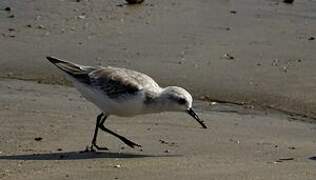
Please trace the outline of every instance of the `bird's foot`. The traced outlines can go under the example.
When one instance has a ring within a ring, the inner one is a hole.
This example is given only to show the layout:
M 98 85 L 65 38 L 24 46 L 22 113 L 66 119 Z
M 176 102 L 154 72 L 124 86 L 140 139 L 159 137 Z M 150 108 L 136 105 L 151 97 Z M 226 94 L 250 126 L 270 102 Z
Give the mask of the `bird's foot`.
M 82 151 L 80 151 L 80 153 L 95 152 L 98 150 L 103 151 L 105 151 L 110 150 L 106 147 L 101 147 L 97 145 L 94 143 L 95 144 L 91 144 L 91 146 L 86 146 L 86 149 Z
M 96 152 L 96 150 L 105 151 L 110 150 L 106 147 L 101 147 L 94 143 L 92 144 L 91 144 L 90 148 L 91 152 Z

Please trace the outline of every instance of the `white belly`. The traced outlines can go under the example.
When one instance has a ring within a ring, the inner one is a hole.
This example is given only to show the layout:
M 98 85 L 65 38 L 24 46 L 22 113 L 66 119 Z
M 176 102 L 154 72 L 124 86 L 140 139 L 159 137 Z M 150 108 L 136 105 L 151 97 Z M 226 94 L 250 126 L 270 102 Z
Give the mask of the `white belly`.
M 74 85 L 83 96 L 84 97 L 89 101 L 96 105 L 102 112 L 109 115 L 126 116 L 133 116 L 141 113 L 143 108 L 143 94 L 140 92 L 139 94 L 132 97 L 126 97 L 126 99 L 120 98 L 122 99 L 115 100 L 108 97 L 103 93 L 95 89 L 90 88 L 87 86 L 80 83 L 74 83 Z

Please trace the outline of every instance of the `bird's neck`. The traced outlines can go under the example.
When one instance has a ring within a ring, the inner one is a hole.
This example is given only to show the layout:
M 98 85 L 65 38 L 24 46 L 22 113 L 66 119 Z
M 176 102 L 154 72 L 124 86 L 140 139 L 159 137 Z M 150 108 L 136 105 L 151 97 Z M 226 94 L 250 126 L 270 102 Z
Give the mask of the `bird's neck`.
M 160 91 L 152 93 L 146 93 L 145 98 L 144 105 L 145 103 L 145 111 L 149 113 L 157 113 L 161 112 L 168 111 L 168 100 L 166 99 L 166 95 L 163 88 Z

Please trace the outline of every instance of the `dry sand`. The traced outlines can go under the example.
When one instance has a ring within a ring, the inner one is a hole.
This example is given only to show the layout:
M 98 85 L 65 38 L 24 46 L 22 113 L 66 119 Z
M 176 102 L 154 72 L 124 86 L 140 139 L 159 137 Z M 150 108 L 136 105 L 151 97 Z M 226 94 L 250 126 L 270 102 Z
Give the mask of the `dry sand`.
M 83 0 L 79 2 L 72 0 L 28 0 L 22 1 L 0 0 L 0 9 L 10 6 L 11 12 L 0 10 L 0 160 L 0 179 L 176 179 L 315 179 L 316 153 L 315 136 L 316 126 L 309 117 L 296 116 L 249 105 L 218 104 L 211 107 L 208 102 L 196 101 L 195 105 L 202 119 L 206 121 L 210 128 L 206 130 L 202 129 L 187 115 L 179 113 L 166 113 L 126 118 L 111 117 L 107 123 L 110 128 L 143 145 L 143 149 L 130 149 L 115 138 L 100 132 L 99 144 L 108 146 L 111 151 L 99 153 L 79 153 L 90 142 L 98 110 L 91 104 L 82 99 L 73 88 L 55 85 L 46 85 L 24 80 L 34 80 L 47 83 L 64 83 L 62 74 L 45 60 L 45 56 L 51 55 L 88 65 L 108 65 L 132 68 L 146 73 L 155 78 L 162 85 L 182 85 L 193 93 L 195 97 L 205 96 L 226 101 L 257 104 L 315 117 L 316 100 L 315 93 L 316 86 L 315 57 L 316 41 L 311 38 L 316 36 L 316 2 L 312 0 L 295 1 L 293 5 L 288 5 L 276 0 L 212 0 L 167 0 L 147 0 L 143 5 L 129 6 L 125 5 L 123 0 Z M 44 138 L 39 141 L 33 140 L 39 137 Z

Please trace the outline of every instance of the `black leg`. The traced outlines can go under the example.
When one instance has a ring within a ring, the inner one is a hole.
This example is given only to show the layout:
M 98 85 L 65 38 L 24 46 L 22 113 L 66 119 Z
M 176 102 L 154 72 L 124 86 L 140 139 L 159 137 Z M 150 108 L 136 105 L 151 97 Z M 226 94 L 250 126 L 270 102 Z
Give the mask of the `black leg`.
M 126 144 L 132 148 L 136 147 L 134 146 L 141 147 L 141 145 L 135 143 L 120 135 L 106 128 L 103 123 L 105 122 L 103 121 L 104 122 L 99 124 L 99 128 L 106 132 L 107 132 L 114 136 L 118 138 Z
M 97 116 L 97 117 L 95 130 L 91 144 L 90 149 L 91 151 L 95 151 L 94 148 L 96 148 L 98 150 L 108 150 L 108 148 L 104 147 L 100 147 L 96 144 L 98 131 L 100 124 L 103 124 L 105 121 L 107 117 L 108 116 L 106 116 L 102 113 Z

